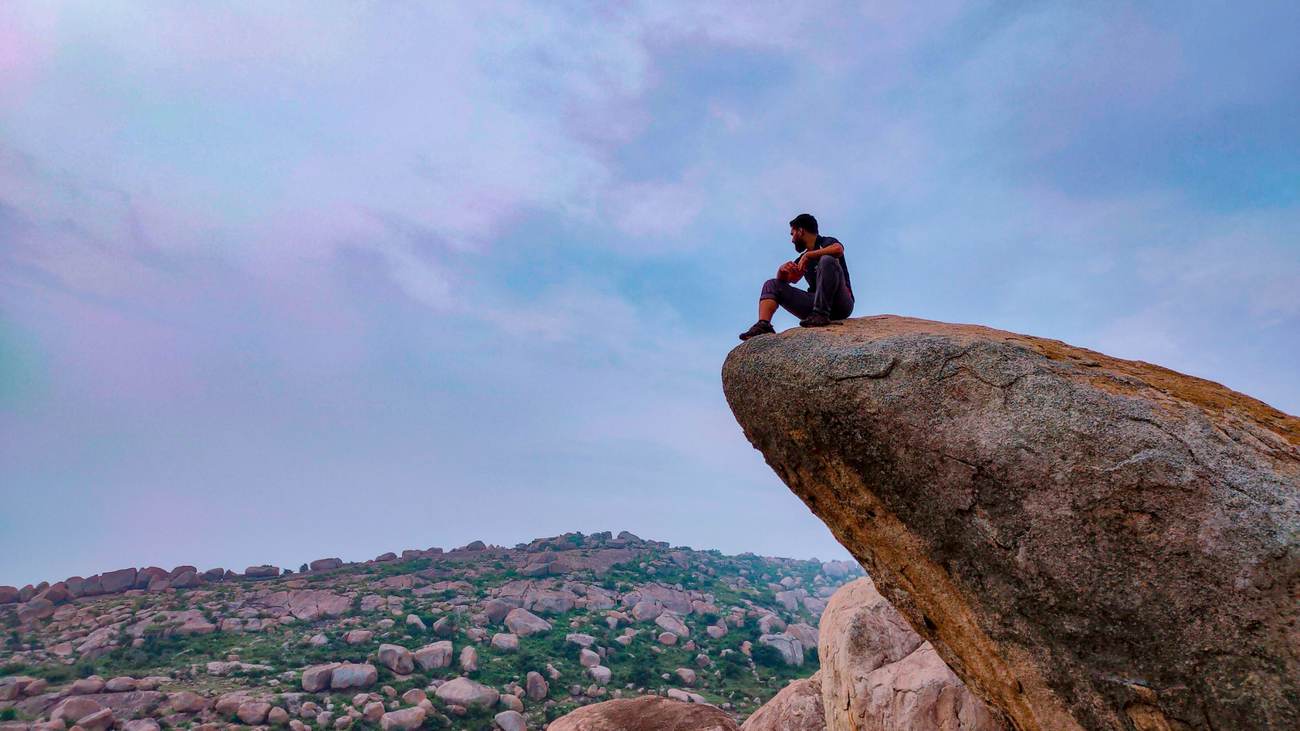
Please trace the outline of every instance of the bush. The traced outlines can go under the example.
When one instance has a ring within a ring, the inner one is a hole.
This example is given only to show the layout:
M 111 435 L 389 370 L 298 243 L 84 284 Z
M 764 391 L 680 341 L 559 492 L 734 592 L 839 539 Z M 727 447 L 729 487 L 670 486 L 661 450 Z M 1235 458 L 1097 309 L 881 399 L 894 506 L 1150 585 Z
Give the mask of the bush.
M 786 666 L 780 652 L 773 647 L 761 644 L 755 644 L 751 650 L 751 655 L 755 665 L 771 668 L 782 668 Z
M 7 707 L 9 708 L 0 709 L 0 722 L 14 721 L 17 717 L 17 713 L 16 709 L 12 707 Z

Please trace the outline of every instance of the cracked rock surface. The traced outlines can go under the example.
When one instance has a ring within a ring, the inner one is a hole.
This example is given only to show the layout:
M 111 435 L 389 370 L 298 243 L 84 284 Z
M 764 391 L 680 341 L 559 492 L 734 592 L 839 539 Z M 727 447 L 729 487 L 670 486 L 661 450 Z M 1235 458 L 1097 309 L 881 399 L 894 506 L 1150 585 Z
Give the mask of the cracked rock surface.
M 965 682 L 1018 729 L 1300 729 L 1300 420 L 1222 386 L 1145 363 L 1125 361 L 1054 341 L 983 328 L 882 315 L 756 338 L 731 351 L 722 371 L 726 396 L 747 437 L 778 474 L 867 569 L 880 590 Z

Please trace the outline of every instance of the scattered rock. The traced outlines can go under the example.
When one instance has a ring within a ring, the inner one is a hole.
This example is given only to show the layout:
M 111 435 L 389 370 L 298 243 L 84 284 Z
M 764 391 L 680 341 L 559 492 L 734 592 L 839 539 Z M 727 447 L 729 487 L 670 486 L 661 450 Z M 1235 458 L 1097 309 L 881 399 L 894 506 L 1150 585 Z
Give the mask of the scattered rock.
M 281 571 L 279 567 L 265 565 L 257 567 L 248 567 L 243 575 L 248 578 L 269 578 L 279 576 Z
M 169 694 L 167 698 L 168 703 L 172 710 L 178 713 L 197 713 L 207 708 L 210 703 L 209 699 L 189 691 L 182 691 Z
M 270 703 L 250 701 L 240 705 L 236 714 L 240 721 L 248 725 L 259 725 L 264 723 L 271 708 Z
M 310 693 L 315 693 L 329 688 L 334 670 L 341 666 L 339 662 L 308 667 L 303 671 L 301 682 L 303 691 Z
M 106 688 L 106 683 L 102 677 L 92 675 L 92 676 L 74 681 L 69 690 L 70 694 L 75 695 L 87 695 L 100 693 Z
M 416 664 L 423 670 L 431 670 L 450 666 L 453 653 L 453 644 L 449 641 L 439 641 L 426 646 L 413 653 L 413 658 Z
M 494 716 L 494 720 L 499 727 L 504 731 L 526 731 L 527 725 L 525 717 L 519 712 L 513 709 L 500 712 Z
M 789 684 L 748 718 L 741 726 L 741 731 L 830 731 L 825 715 L 819 671 L 810 678 L 797 680 Z M 836 731 L 847 731 L 873 729 L 914 729 L 918 731 L 955 731 L 968 729 L 965 725 L 943 726 L 925 723 L 913 726 L 866 725 L 835 727 Z M 900 704 L 910 699 L 901 699 Z
M 802 644 L 794 637 L 787 633 L 761 635 L 759 639 L 760 644 L 775 648 L 780 654 L 783 660 L 787 665 L 802 666 L 804 659 L 804 650 Z
M 406 648 L 398 645 L 388 644 L 381 644 L 378 653 L 378 662 L 396 673 L 405 675 L 414 672 L 414 661 L 411 652 Z
M 527 673 L 525 685 L 526 694 L 529 699 L 535 702 L 539 702 L 545 699 L 549 692 L 549 685 L 539 672 L 531 671 Z
M 726 713 L 717 707 L 655 696 L 645 696 L 632 699 L 617 699 L 582 707 L 552 722 L 547 731 L 660 731 L 664 729 L 679 729 L 683 731 L 738 731 L 739 727 Z
M 393 731 L 397 729 L 404 731 L 412 731 L 418 728 L 424 723 L 426 716 L 425 708 L 416 707 L 384 713 L 380 720 L 380 725 L 383 731 Z
M 467 646 L 462 649 L 459 658 L 459 664 L 462 670 L 466 672 L 476 672 L 478 669 L 478 655 L 476 649 L 472 646 Z
M 498 691 L 491 687 L 477 683 L 465 677 L 458 677 L 440 686 L 434 693 L 446 703 L 467 707 L 476 705 L 490 708 L 496 705 L 500 695 Z
M 517 652 L 519 649 L 519 638 L 516 634 L 502 633 L 496 633 L 491 640 L 491 645 L 496 649 L 503 652 Z
M 549 622 L 522 608 L 515 608 L 506 615 L 504 622 L 511 632 L 521 637 L 528 637 L 538 633 L 549 632 L 552 626 Z
M 321 572 L 341 568 L 344 563 L 338 558 L 326 558 L 314 560 L 309 565 L 310 572 Z
M 335 690 L 344 690 L 352 688 L 367 688 L 377 682 L 378 678 L 377 669 L 371 663 L 357 664 L 345 662 L 334 668 L 330 680 L 330 689 Z
M 355 629 L 348 632 L 344 638 L 346 643 L 350 645 L 364 644 L 368 643 L 372 640 L 374 635 L 373 631 L 360 629 Z
M 108 680 L 104 685 L 104 690 L 111 693 L 136 691 L 138 684 L 137 679 L 127 676 L 120 676 Z

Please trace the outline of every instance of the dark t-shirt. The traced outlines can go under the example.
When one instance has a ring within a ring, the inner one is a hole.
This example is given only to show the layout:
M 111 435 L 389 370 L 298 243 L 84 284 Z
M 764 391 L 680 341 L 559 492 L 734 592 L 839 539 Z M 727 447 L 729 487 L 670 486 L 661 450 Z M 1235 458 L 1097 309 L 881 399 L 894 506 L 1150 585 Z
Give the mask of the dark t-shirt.
M 820 258 L 809 261 L 805 271 L 805 280 L 808 285 L 808 292 L 811 294 L 816 292 L 817 268 Z M 851 295 L 852 289 L 849 273 L 845 259 L 843 255 L 836 255 L 843 272 L 845 284 Z M 821 249 L 831 245 L 840 243 L 836 238 L 818 236 L 813 249 Z

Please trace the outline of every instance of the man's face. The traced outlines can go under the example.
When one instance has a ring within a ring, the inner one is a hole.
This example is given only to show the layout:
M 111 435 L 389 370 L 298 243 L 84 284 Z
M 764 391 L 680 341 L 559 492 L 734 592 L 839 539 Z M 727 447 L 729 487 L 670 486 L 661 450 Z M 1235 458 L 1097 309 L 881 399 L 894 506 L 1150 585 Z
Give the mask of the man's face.
M 805 245 L 802 239 L 803 239 L 804 230 L 801 228 L 791 228 L 791 240 L 797 252 L 803 252 L 805 249 Z

